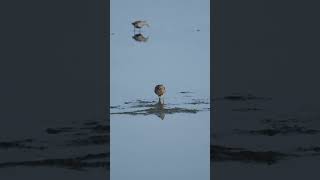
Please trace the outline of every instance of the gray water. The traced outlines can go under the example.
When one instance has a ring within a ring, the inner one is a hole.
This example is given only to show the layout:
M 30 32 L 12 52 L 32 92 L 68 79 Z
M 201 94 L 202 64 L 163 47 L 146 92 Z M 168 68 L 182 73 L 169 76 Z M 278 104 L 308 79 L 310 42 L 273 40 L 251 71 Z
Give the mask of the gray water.
M 209 179 L 210 163 L 210 82 L 210 57 L 209 0 L 173 0 L 165 0 L 161 1 L 151 0 L 140 0 L 136 1 L 124 0 L 112 0 L 111 5 L 111 27 L 110 31 L 111 47 L 110 51 L 111 55 L 111 104 L 111 139 L 110 146 L 111 180 L 129 179 L 165 179 L 169 180 L 184 179 L 194 179 L 205 180 Z M 147 20 L 151 26 L 143 28 L 141 34 L 149 39 L 145 42 L 139 42 L 133 39 L 134 31 L 131 23 L 136 20 Z M 157 103 L 158 98 L 153 91 L 156 84 L 164 84 L 167 91 L 164 97 L 164 107 Z

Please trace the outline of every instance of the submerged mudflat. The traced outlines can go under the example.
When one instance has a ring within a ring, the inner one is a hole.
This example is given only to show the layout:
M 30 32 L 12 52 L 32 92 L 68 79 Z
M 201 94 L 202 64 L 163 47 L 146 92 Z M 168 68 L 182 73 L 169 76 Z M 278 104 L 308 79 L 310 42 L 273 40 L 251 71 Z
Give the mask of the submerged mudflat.
M 26 154 L 23 158 L 0 160 L 0 168 L 21 167 L 34 167 L 61 168 L 73 170 L 85 170 L 95 168 L 101 168 L 106 169 L 110 167 L 108 147 L 110 142 L 110 126 L 107 120 L 84 120 L 75 122 L 67 122 L 62 124 L 58 124 L 54 127 L 48 127 L 44 129 L 36 129 L 43 135 L 42 139 L 30 138 L 27 137 L 23 139 L 7 140 L 0 139 L 0 150 L 1 154 L 11 153 Z M 111 116 L 125 115 L 129 117 L 132 116 L 151 116 L 155 115 L 162 119 L 168 114 L 195 114 L 199 112 L 210 110 L 210 104 L 209 99 L 192 97 L 192 92 L 178 92 L 177 95 L 179 101 L 171 102 L 169 98 L 167 103 L 161 104 L 155 100 L 144 100 L 140 99 L 125 102 L 121 105 L 114 106 L 110 106 Z M 58 152 L 62 152 L 58 154 L 53 154 L 50 152 Z M 79 154 L 80 151 L 84 152 Z
M 179 100 L 175 101 L 169 98 L 169 102 L 161 103 L 155 100 L 151 100 L 139 99 L 125 102 L 121 105 L 111 106 L 111 110 L 110 115 L 143 115 L 145 116 L 150 115 L 155 115 L 164 120 L 165 114 L 172 114 L 189 113 L 193 114 L 197 113 L 201 111 L 210 111 L 210 102 L 208 98 L 197 98 L 190 95 L 186 96 L 185 94 L 190 94 L 193 92 L 185 91 L 181 91 L 183 92 L 178 92 L 176 98 Z
M 40 130 L 43 136 L 43 139 L 34 139 L 30 138 L 26 139 L 8 141 L 0 140 L 0 151 L 2 155 L 10 153 L 13 158 L 12 154 L 23 155 L 23 157 L 18 158 L 1 160 L 0 163 L 0 168 L 6 168 L 22 166 L 25 167 L 46 167 L 63 168 L 75 170 L 85 170 L 89 168 L 106 168 L 110 166 L 108 149 L 107 147 L 109 143 L 110 129 L 109 125 L 106 120 L 84 120 L 86 121 L 73 122 L 55 127 L 50 127 Z M 51 152 L 62 152 L 58 154 Z
M 279 111 L 274 111 L 273 107 L 276 103 L 276 100 L 269 97 L 257 96 L 250 94 L 245 94 L 238 93 L 220 97 L 214 99 L 214 105 L 220 107 L 219 111 L 213 108 L 213 113 L 219 113 L 221 118 L 213 120 L 213 129 L 211 129 L 211 161 L 219 164 L 221 162 L 254 164 L 259 163 L 271 165 L 284 163 L 290 160 L 298 160 L 311 157 L 316 158 L 320 158 L 319 144 L 315 143 L 314 139 L 320 138 L 320 116 L 314 113 L 303 113 L 295 112 L 279 114 Z

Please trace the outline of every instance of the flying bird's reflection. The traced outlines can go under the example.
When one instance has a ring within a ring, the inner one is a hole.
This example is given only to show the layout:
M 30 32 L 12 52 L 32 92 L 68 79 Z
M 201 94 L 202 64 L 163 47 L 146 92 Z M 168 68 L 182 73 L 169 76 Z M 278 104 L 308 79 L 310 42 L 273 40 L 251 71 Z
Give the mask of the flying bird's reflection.
M 135 41 L 142 42 L 147 42 L 149 37 L 144 37 L 143 35 L 139 33 L 140 34 L 136 34 L 133 36 L 132 37 Z

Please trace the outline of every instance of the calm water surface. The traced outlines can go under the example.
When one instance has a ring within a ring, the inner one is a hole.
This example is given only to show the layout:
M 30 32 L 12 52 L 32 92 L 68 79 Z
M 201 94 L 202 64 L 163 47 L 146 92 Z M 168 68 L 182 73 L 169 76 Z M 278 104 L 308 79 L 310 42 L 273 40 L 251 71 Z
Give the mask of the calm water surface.
M 210 71 L 209 36 L 209 0 L 190 0 L 186 1 L 180 0 L 169 1 L 143 0 L 134 1 L 126 0 L 111 0 L 111 123 L 111 180 L 132 179 L 165 179 L 169 180 L 184 179 L 194 179 L 205 180 L 209 179 L 210 161 L 210 130 L 209 77 Z M 138 42 L 133 39 L 134 33 L 131 23 L 136 20 L 147 20 L 151 28 L 144 28 L 141 33 L 144 37 L 148 37 L 147 42 Z M 156 104 L 158 100 L 152 89 L 158 84 L 166 85 L 167 92 L 164 98 L 165 105 L 160 107 Z

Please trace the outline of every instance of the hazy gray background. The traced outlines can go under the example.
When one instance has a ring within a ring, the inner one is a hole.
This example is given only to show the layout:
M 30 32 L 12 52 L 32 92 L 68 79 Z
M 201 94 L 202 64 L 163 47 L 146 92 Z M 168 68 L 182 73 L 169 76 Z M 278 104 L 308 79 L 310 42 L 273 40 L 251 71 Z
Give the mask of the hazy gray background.
M 46 129 L 64 126 L 77 126 L 71 122 L 80 124 L 88 120 L 100 120 L 105 122 L 106 108 L 107 101 L 106 96 L 107 86 L 106 81 L 108 75 L 106 71 L 106 49 L 107 39 L 104 35 L 106 20 L 105 13 L 107 9 L 102 1 L 72 0 L 67 1 L 61 0 L 53 0 L 49 1 L 35 0 L 25 1 L 1 1 L 0 6 L 0 19 L 1 23 L 0 44 L 1 51 L 0 56 L 0 133 L 0 164 L 24 161 L 32 161 L 56 158 L 71 158 L 75 156 L 95 153 L 96 151 L 104 152 L 108 150 L 106 146 L 82 148 L 77 147 L 71 150 L 66 146 L 67 136 L 57 136 L 52 138 L 51 134 L 46 133 Z M 0 173 L 0 179 L 69 179 L 107 179 L 106 168 L 91 169 L 91 171 L 82 172 L 61 168 L 55 168 L 53 163 L 45 167 L 24 167 L 7 167 L 1 166 Z M 34 147 L 45 145 L 47 149 L 42 150 L 29 148 L 21 148 L 16 142 L 30 138 Z
M 213 144 L 235 147 L 248 148 L 252 150 L 277 151 L 296 154 L 296 147 L 319 147 L 319 134 L 309 135 L 296 132 L 288 135 L 264 136 L 256 135 L 242 135 L 234 134 L 233 129 L 242 129 L 257 130 L 265 128 L 261 121 L 268 118 L 273 120 L 296 119 L 302 128 L 320 130 L 319 97 L 320 86 L 318 82 L 319 72 L 319 34 L 320 26 L 317 22 L 319 17 L 319 3 L 314 1 L 256 0 L 239 1 L 235 0 L 216 0 L 215 5 L 215 37 L 216 45 L 214 49 L 213 79 L 214 97 L 221 97 L 230 95 L 234 93 L 251 94 L 255 96 L 272 98 L 272 100 L 260 103 L 234 102 L 216 102 L 215 106 L 211 132 L 216 133 L 217 139 L 211 138 Z M 299 158 L 293 158 L 270 166 L 262 164 L 248 164 L 236 162 L 212 162 L 213 179 L 304 179 L 319 179 L 317 168 L 320 161 L 319 156 L 303 156 Z M 232 108 L 240 107 L 257 107 L 263 109 L 259 111 L 232 112 Z
M 105 113 L 106 99 L 104 95 L 106 88 L 105 81 L 98 77 L 106 74 L 101 69 L 105 63 L 101 63 L 101 41 L 105 41 L 103 34 L 103 26 L 99 18 L 99 1 L 89 3 L 85 1 L 51 1 L 45 2 L 37 0 L 27 1 L 21 1 L 13 3 L 9 2 L 1 3 L 1 20 L 3 24 L 1 31 L 1 48 L 0 81 L 1 85 L 0 102 L 0 118 L 4 122 L 0 127 L 1 132 L 9 136 L 16 136 L 18 132 L 26 134 L 33 134 L 35 126 L 45 126 L 56 121 L 66 121 L 86 119 L 102 119 Z

